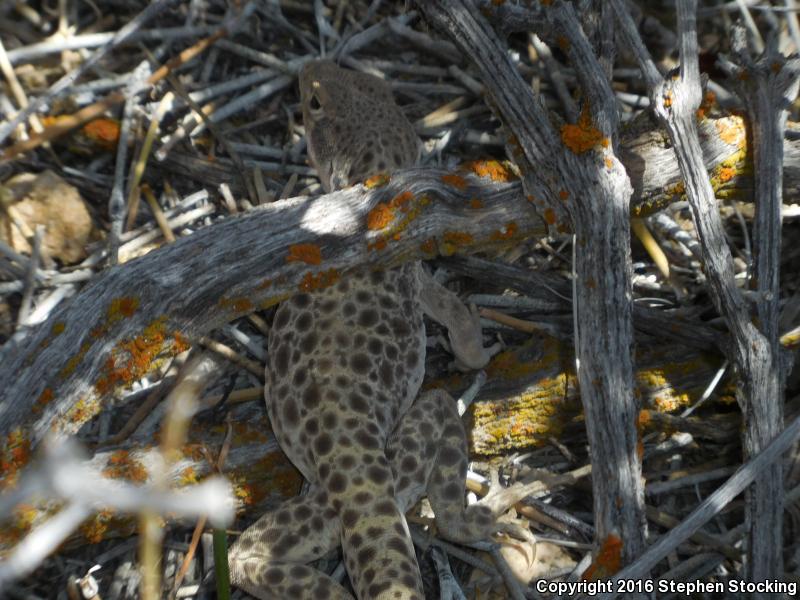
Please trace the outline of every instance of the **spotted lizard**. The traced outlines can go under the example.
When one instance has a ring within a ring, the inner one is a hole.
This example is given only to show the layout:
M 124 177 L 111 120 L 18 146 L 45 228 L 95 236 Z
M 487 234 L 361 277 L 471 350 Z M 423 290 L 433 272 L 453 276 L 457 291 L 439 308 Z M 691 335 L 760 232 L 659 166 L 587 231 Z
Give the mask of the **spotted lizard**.
M 307 564 L 341 547 L 350 579 L 358 599 L 424 600 L 421 578 L 404 513 L 427 493 L 441 536 L 459 543 L 484 539 L 493 532 L 496 513 L 486 505 L 464 506 L 467 447 L 464 429 L 451 396 L 437 389 L 418 395 L 424 372 L 426 340 L 423 313 L 447 326 L 455 356 L 465 367 L 482 368 L 491 354 L 483 347 L 477 315 L 429 276 L 418 262 L 386 270 L 360 270 L 326 289 L 296 295 L 278 307 L 268 338 L 269 355 L 264 392 L 269 418 L 280 446 L 311 485 L 310 493 L 291 499 L 265 515 L 241 535 L 228 553 L 232 583 L 261 599 L 353 599 L 342 585 Z M 365 180 L 372 175 L 414 165 L 418 160 L 421 145 L 413 128 L 394 101 L 388 84 L 374 76 L 341 68 L 329 61 L 307 63 L 298 79 L 310 158 L 327 192 Z

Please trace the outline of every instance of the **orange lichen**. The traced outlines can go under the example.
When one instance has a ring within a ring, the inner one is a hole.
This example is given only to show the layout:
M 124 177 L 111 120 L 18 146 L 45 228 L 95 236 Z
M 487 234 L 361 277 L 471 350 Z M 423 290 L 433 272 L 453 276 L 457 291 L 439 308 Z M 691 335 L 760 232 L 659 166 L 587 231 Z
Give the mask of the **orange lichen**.
M 498 231 L 494 231 L 490 236 L 490 239 L 496 241 L 506 240 L 512 238 L 516 234 L 517 226 L 516 222 L 509 222 L 504 228 Z
M 437 249 L 435 239 L 431 238 L 419 244 L 422 251 L 428 254 L 435 254 Z
M 180 472 L 178 479 L 178 486 L 181 487 L 198 483 L 199 479 L 196 471 L 193 466 L 189 466 L 184 469 Z
M 705 94 L 702 101 L 700 106 L 696 112 L 697 118 L 701 119 L 705 117 L 707 112 L 711 109 L 716 101 L 716 97 L 713 91 L 708 90 Z
M 610 533 L 601 546 L 592 564 L 584 572 L 582 576 L 583 580 L 590 581 L 605 579 L 615 574 L 620 570 L 622 558 L 622 540 L 617 536 Z
M 443 235 L 443 241 L 448 244 L 455 245 L 467 245 L 473 243 L 473 235 L 464 232 L 450 231 L 446 231 Z
M 308 271 L 304 276 L 299 285 L 300 291 L 307 292 L 326 288 L 334 284 L 340 277 L 339 273 L 336 269 L 332 268 L 327 271 L 321 271 L 315 275 Z
M 108 323 L 111 324 L 123 318 L 131 318 L 139 306 L 139 299 L 132 297 L 113 298 L 107 311 Z
M 557 219 L 555 211 L 551 208 L 545 208 L 543 215 L 544 219 L 547 224 L 552 226 L 556 223 Z
M 446 184 L 456 188 L 460 190 L 464 190 L 467 187 L 468 183 L 464 178 L 458 175 L 454 174 L 449 174 L 441 176 L 441 180 Z
M 479 209 L 484 207 L 484 203 L 479 199 L 478 198 L 474 198 L 469 201 L 470 208 L 475 209 Z
M 560 190 L 559 193 L 559 198 L 563 201 L 564 201 L 568 200 L 569 196 L 569 192 L 566 190 Z
M 672 96 L 672 91 L 668 91 L 664 94 L 663 99 L 663 104 L 665 108 L 667 108 L 671 107 L 673 101 Z
M 386 248 L 388 240 L 400 240 L 403 232 L 411 221 L 417 218 L 421 209 L 429 203 L 430 199 L 424 195 L 417 200 L 411 191 L 407 190 L 398 194 L 387 203 L 378 204 L 368 215 L 368 229 L 373 231 L 388 228 L 380 237 L 373 242 L 367 244 L 367 249 L 379 251 Z
M 480 177 L 488 177 L 497 182 L 506 182 L 511 180 L 512 174 L 507 167 L 499 161 L 495 160 L 475 160 L 465 164 L 466 168 L 475 174 Z
M 197 462 L 204 460 L 206 456 L 204 449 L 205 448 L 203 444 L 193 443 L 186 443 L 181 448 L 181 453 L 184 458 Z
M 16 483 L 17 478 L 20 471 L 29 462 L 31 454 L 31 445 L 30 441 L 19 426 L 7 434 L 4 448 L 0 450 L 0 490 Z
M 127 386 L 140 379 L 153 367 L 160 355 L 165 354 L 174 355 L 186 349 L 187 341 L 175 332 L 169 336 L 166 331 L 166 317 L 160 317 L 145 327 L 141 334 L 131 339 L 125 339 L 118 342 L 106 358 L 101 375 L 95 384 L 95 389 L 100 396 L 112 391 L 119 385 Z
M 303 262 L 307 264 L 317 265 L 321 264 L 322 260 L 321 248 L 315 244 L 294 244 L 289 246 L 289 253 L 286 259 L 286 262 Z
M 258 290 L 263 290 L 267 289 L 272 286 L 273 283 L 271 279 L 265 279 L 255 288 Z
M 367 226 L 368 230 L 373 231 L 382 229 L 388 226 L 394 218 L 395 211 L 393 207 L 383 203 L 379 203 L 367 214 Z
M 178 331 L 174 331 L 172 336 L 173 348 L 175 353 L 179 354 L 188 350 L 191 346 L 189 341 L 182 333 Z
M 65 323 L 63 322 L 59 321 L 54 323 L 51 329 L 50 336 L 57 336 L 61 334 L 65 329 Z
M 77 367 L 90 348 L 90 344 L 88 342 L 84 342 L 77 353 L 68 360 L 66 364 L 59 373 L 60 377 L 64 378 L 70 375 Z
M 224 298 L 220 299 L 219 304 L 222 308 L 230 308 L 239 313 L 250 312 L 254 311 L 255 307 L 252 302 L 248 298 L 241 297 L 230 299 Z
M 409 203 L 415 198 L 412 192 L 408 190 L 405 191 L 400 193 L 393 198 L 389 203 L 390 206 L 397 208 L 401 210 L 401 212 L 407 212 L 409 209 Z
M 90 543 L 98 543 L 103 540 L 108 530 L 114 515 L 113 511 L 109 510 L 102 510 L 81 525 L 79 531 L 83 534 L 85 539 Z
M 125 479 L 132 482 L 141 483 L 147 481 L 148 477 L 147 471 L 143 464 L 138 460 L 132 457 L 127 450 L 118 450 L 111 454 L 108 460 L 107 465 L 101 473 L 106 477 L 116 479 Z
M 604 137 L 603 133 L 593 125 L 587 102 L 583 108 L 576 124 L 566 124 L 561 127 L 561 138 L 564 145 L 576 154 L 580 154 L 585 153 L 599 144 L 606 146 L 608 145 L 608 139 Z
M 91 399 L 81 398 L 70 408 L 64 416 L 65 420 L 71 424 L 80 424 L 86 422 L 98 414 L 101 409 L 101 403 L 95 398 Z
M 563 36 L 558 36 L 556 41 L 558 46 L 562 51 L 567 52 L 571 46 L 570 42 L 567 37 Z
M 367 189 L 371 189 L 383 186 L 389 183 L 391 177 L 386 173 L 381 173 L 371 176 L 364 181 L 364 185 Z
M 727 144 L 734 145 L 740 148 L 744 147 L 746 138 L 744 125 L 742 119 L 737 117 L 726 117 L 717 121 L 715 125 L 717 129 L 720 139 Z
M 279 452 L 271 452 L 258 461 L 257 471 L 269 474 L 271 478 L 271 486 L 281 491 L 282 494 L 288 496 L 295 495 L 302 484 L 302 477 L 297 469 L 293 468 L 287 464 L 286 460 L 283 454 Z
M 48 404 L 53 400 L 54 396 L 53 390 L 48 387 L 44 389 L 35 402 L 32 408 L 32 412 L 35 414 L 41 413 Z
M 87 137 L 88 139 L 104 149 L 111 150 L 115 149 L 119 140 L 120 132 L 120 125 L 118 121 L 108 118 L 98 118 L 88 123 L 81 129 L 81 133 Z
M 736 173 L 736 169 L 729 167 L 724 166 L 719 168 L 718 173 L 719 181 L 724 183 L 730 180 L 734 177 Z
M 607 157 L 604 159 L 604 163 L 606 167 L 606 168 L 611 169 L 613 168 L 614 163 L 611 157 Z
M 380 251 L 384 250 L 387 246 L 387 239 L 382 237 L 377 239 L 372 243 L 368 243 L 367 248 L 368 251 Z

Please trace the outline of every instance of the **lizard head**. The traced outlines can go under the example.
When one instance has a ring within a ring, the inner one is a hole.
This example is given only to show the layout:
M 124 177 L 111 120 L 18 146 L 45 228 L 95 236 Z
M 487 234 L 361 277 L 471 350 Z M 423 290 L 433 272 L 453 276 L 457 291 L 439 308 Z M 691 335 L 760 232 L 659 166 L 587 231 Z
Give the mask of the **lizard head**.
M 341 68 L 328 59 L 307 63 L 300 73 L 299 84 L 303 116 L 311 161 L 317 170 L 323 187 L 328 192 L 363 180 L 373 175 L 413 165 L 419 157 L 419 141 L 413 128 L 394 101 L 389 85 L 378 77 Z

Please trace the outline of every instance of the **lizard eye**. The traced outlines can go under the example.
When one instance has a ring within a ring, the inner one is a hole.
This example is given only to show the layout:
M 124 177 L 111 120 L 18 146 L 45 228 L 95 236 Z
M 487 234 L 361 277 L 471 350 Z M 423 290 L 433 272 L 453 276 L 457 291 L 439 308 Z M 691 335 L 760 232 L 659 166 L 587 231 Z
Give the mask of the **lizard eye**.
M 313 94 L 309 102 L 309 106 L 312 111 L 317 111 L 321 109 L 322 107 L 318 97 L 317 98 L 317 94 Z

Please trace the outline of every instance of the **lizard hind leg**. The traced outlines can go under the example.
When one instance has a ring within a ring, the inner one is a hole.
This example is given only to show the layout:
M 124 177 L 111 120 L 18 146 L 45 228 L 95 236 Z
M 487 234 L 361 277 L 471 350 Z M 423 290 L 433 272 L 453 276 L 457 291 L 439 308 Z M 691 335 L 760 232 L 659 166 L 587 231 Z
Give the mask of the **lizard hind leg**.
M 494 511 L 487 506 L 478 503 L 465 507 L 464 499 L 468 452 L 464 428 L 453 398 L 445 390 L 428 390 L 417 399 L 389 440 L 387 454 L 395 471 L 396 495 L 404 511 L 410 509 L 426 492 L 433 509 L 437 527 L 444 538 L 457 543 L 470 543 L 488 538 L 496 529 Z
M 262 600 L 290 599 L 295 600 L 352 600 L 352 595 L 338 583 L 320 571 L 310 567 L 307 563 L 322 557 L 339 546 L 340 530 L 339 522 L 334 513 L 327 505 L 327 494 L 317 488 L 306 495 L 289 499 L 276 509 L 265 514 L 241 535 L 230 549 L 228 557 L 231 583 Z
M 393 494 L 395 485 L 389 463 L 382 448 L 383 444 L 373 445 L 368 438 L 355 432 L 354 442 L 360 446 L 357 460 L 347 461 L 347 453 L 337 456 L 335 452 L 329 457 L 338 470 L 328 470 L 327 463 L 321 462 L 321 485 L 329 492 L 329 502 L 338 515 L 341 531 L 341 542 L 347 570 L 359 600 L 424 600 L 421 578 L 405 517 Z

